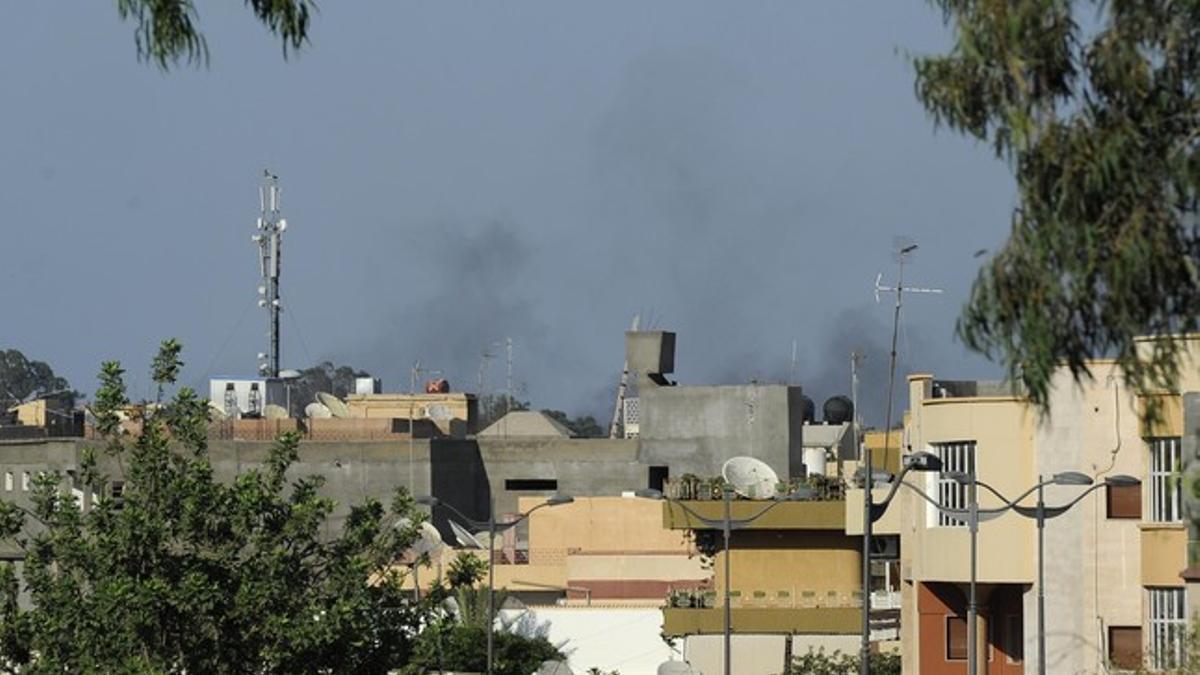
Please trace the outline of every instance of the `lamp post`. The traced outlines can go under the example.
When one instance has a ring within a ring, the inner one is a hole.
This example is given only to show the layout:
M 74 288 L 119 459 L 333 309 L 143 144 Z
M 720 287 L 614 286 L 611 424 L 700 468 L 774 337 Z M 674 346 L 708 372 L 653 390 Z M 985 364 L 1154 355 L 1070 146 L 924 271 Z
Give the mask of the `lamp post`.
M 727 484 L 723 488 L 723 519 L 713 519 L 702 516 L 690 508 L 682 501 L 666 497 L 659 489 L 644 489 L 635 491 L 636 496 L 651 499 L 662 500 L 679 506 L 690 518 L 698 521 L 708 528 L 721 530 L 723 535 L 723 549 L 725 558 L 724 571 L 724 615 L 723 622 L 724 644 L 724 675 L 732 675 L 731 658 L 731 627 L 732 623 L 730 575 L 731 558 L 730 554 L 732 530 L 741 529 L 762 517 L 781 503 L 811 498 L 814 492 L 807 488 L 800 488 L 786 495 L 775 497 L 772 503 L 751 516 L 737 519 L 731 518 L 733 487 Z
M 863 600 L 862 642 L 860 673 L 869 673 L 870 614 L 870 542 L 872 525 L 883 516 L 894 497 L 899 486 L 910 471 L 926 472 L 931 471 L 939 471 L 942 467 L 942 460 L 936 455 L 926 451 L 920 451 L 904 457 L 904 465 L 899 475 L 895 476 L 885 471 L 875 471 L 867 466 L 860 469 L 863 477 L 864 489 L 864 521 L 863 525 L 864 541 L 862 565 Z M 896 481 L 889 492 L 881 502 L 874 502 L 872 490 L 875 482 L 890 482 L 894 477 Z
M 1054 474 L 1049 481 L 1039 474 L 1038 483 L 1013 500 L 1009 500 L 995 488 L 977 479 L 976 484 L 988 490 L 1005 504 L 1004 509 L 1010 508 L 1022 516 L 1036 521 L 1038 532 L 1038 588 L 1037 607 L 1038 673 L 1042 675 L 1046 674 L 1044 551 L 1044 538 L 1045 520 L 1062 515 L 1089 494 L 1103 487 L 1124 487 L 1138 485 L 1142 482 L 1134 477 L 1126 475 L 1116 475 L 1108 477 L 1101 483 L 1093 484 L 1093 478 L 1081 472 L 1069 471 Z M 1058 506 L 1046 506 L 1044 499 L 1044 487 L 1048 485 L 1058 485 L 1091 486 L 1066 504 Z M 1020 501 L 1037 491 L 1037 504 L 1032 507 L 1019 505 Z M 957 482 L 960 476 L 952 476 Z
M 486 522 L 469 518 L 455 507 L 432 496 L 422 496 L 415 499 L 417 503 L 433 507 L 442 506 L 449 510 L 474 529 L 486 527 L 489 533 L 488 552 L 488 581 L 487 674 L 492 675 L 494 667 L 494 625 L 495 619 L 494 596 L 494 573 L 495 569 L 494 552 L 494 544 L 497 533 L 507 531 L 526 519 L 533 513 L 542 508 L 572 503 L 575 499 L 571 496 L 556 494 L 528 511 L 517 515 L 514 519 L 501 523 L 496 522 L 495 515 L 494 498 L 489 496 L 488 518 Z

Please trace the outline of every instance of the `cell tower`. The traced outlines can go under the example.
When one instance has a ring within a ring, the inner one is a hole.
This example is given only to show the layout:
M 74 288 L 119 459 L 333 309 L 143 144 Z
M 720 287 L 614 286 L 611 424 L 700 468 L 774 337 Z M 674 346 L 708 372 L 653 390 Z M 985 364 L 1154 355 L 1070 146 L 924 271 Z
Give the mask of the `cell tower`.
M 275 378 L 279 376 L 280 364 L 280 319 L 281 305 L 279 285 L 281 266 L 281 253 L 282 233 L 286 230 L 287 222 L 280 215 L 280 190 L 277 176 L 264 169 L 264 178 L 259 190 L 260 198 L 260 216 L 257 221 L 257 232 L 251 239 L 259 248 L 261 282 L 258 288 L 259 306 L 266 309 L 269 317 L 269 352 L 258 354 L 260 375 Z

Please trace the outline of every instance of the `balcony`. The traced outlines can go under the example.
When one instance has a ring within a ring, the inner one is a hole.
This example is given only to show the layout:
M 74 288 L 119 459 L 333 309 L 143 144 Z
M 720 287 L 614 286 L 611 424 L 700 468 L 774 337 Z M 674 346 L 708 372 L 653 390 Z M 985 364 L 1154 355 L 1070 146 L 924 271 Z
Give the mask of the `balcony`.
M 844 531 L 846 520 L 846 505 L 844 501 L 796 501 L 778 503 L 767 513 L 753 522 L 745 525 L 742 529 L 774 530 L 825 530 Z M 686 512 L 679 502 L 663 502 L 663 525 L 668 529 L 708 529 L 704 523 Z M 681 503 L 705 519 L 718 520 L 724 519 L 724 501 L 694 500 Z M 771 505 L 770 501 L 746 500 L 736 500 L 731 503 L 731 515 L 734 520 L 752 517 Z

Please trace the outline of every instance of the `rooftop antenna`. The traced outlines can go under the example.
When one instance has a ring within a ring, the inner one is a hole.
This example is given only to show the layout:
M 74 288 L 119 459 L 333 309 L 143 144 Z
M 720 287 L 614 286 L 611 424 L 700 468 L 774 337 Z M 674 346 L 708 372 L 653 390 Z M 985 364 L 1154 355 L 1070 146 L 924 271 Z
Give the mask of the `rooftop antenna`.
M 624 435 L 625 428 L 624 407 L 628 389 L 629 369 L 628 359 L 626 358 L 620 380 L 609 433 L 609 438 L 618 438 Z M 641 315 L 636 313 L 631 322 L 630 332 L 638 332 Z
M 251 239 L 258 246 L 261 282 L 258 288 L 259 306 L 267 310 L 269 318 L 269 351 L 259 354 L 258 372 L 262 375 L 277 379 L 280 368 L 280 320 L 281 304 L 279 288 L 281 265 L 281 237 L 287 226 L 287 221 L 280 214 L 280 200 L 281 190 L 278 184 L 278 177 L 268 170 L 264 170 L 263 184 L 259 187 L 260 205 L 260 216 L 257 220 L 257 232 Z
M 892 287 L 882 285 L 882 272 L 877 276 L 875 287 L 875 298 L 878 303 L 882 292 L 894 292 L 896 297 L 894 309 L 889 368 L 884 434 L 884 457 L 888 455 L 891 436 L 894 385 L 897 360 L 897 343 L 903 295 L 906 291 L 911 292 L 941 294 L 941 289 L 904 287 L 904 267 L 906 260 L 912 256 L 918 247 L 917 243 L 900 239 L 895 242 L 898 270 L 896 286 Z M 864 501 L 862 575 L 863 601 L 861 651 L 860 659 L 862 675 L 869 675 L 870 627 L 871 553 L 872 521 L 874 503 L 872 491 L 874 483 L 874 472 L 870 444 L 865 444 L 862 454 L 862 473 L 864 480 Z
M 513 397 L 513 340 L 510 336 L 505 339 L 506 357 L 506 391 L 505 408 L 504 423 L 502 428 L 503 436 L 507 439 L 508 418 L 511 408 Z
M 795 380 L 797 365 L 797 354 L 798 344 L 797 340 L 793 339 L 791 347 L 791 357 L 789 373 L 788 385 L 795 385 Z

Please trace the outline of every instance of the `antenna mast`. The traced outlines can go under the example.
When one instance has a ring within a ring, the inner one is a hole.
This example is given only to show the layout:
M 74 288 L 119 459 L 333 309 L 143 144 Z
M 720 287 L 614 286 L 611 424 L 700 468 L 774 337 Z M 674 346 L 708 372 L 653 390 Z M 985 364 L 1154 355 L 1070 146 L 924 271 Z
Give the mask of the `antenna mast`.
M 259 248 L 260 273 L 262 281 L 258 288 L 259 299 L 257 304 L 267 310 L 269 318 L 269 350 L 259 354 L 258 373 L 276 379 L 280 370 L 280 319 L 281 305 L 279 284 L 281 267 L 281 246 L 282 234 L 287 226 L 286 220 L 280 216 L 280 190 L 277 176 L 264 169 L 264 180 L 259 190 L 260 200 L 260 216 L 257 221 L 257 232 L 251 239 Z

